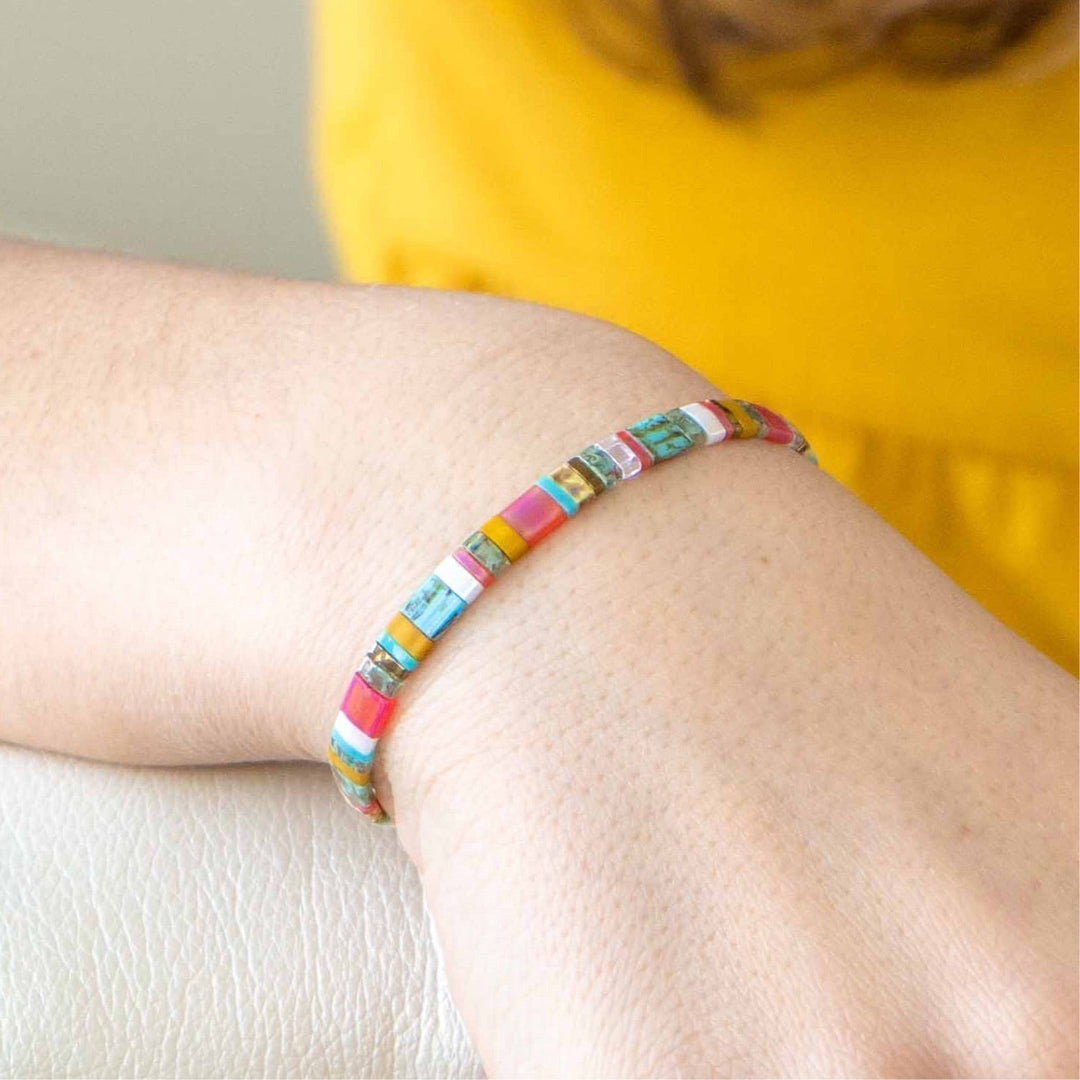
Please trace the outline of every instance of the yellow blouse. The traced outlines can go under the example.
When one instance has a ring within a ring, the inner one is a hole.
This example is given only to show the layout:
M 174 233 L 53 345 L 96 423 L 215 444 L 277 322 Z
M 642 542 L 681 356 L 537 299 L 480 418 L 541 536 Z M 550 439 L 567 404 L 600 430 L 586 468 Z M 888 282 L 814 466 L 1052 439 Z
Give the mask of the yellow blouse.
M 316 19 L 315 159 L 321 191 L 343 273 L 348 278 L 478 290 L 544 302 L 606 318 L 659 342 L 735 396 L 763 401 L 801 426 L 829 472 L 864 499 L 998 617 L 1074 673 L 1077 669 L 1077 294 L 1077 67 L 1025 84 L 1004 73 L 941 84 L 872 71 L 813 90 L 770 92 L 754 120 L 717 120 L 680 87 L 636 80 L 582 44 L 557 0 L 319 0 Z

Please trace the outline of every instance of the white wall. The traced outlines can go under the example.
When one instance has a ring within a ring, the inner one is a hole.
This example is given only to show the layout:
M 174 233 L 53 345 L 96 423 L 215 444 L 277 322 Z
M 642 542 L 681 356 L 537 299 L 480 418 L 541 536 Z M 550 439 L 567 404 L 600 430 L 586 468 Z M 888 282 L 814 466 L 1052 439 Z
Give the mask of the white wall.
M 308 10 L 300 0 L 0 0 L 0 233 L 18 235 L 302 277 L 331 277 L 333 272 L 312 196 L 307 156 Z

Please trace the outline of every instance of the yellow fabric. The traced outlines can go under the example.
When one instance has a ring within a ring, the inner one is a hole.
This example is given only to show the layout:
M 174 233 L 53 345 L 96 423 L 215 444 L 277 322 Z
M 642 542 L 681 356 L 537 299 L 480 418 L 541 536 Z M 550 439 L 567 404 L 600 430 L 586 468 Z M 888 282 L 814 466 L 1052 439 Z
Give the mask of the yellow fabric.
M 631 328 L 667 347 L 733 395 L 762 402 L 796 421 L 818 451 L 823 467 L 861 496 L 997 616 L 1074 673 L 1077 669 L 1077 66 L 1021 84 L 1006 73 L 940 84 L 873 71 L 816 90 L 771 92 L 753 121 L 716 120 L 680 88 L 636 80 L 582 45 L 558 0 L 320 0 L 316 18 L 317 65 L 315 155 L 320 187 L 345 277 L 487 291 L 583 311 Z

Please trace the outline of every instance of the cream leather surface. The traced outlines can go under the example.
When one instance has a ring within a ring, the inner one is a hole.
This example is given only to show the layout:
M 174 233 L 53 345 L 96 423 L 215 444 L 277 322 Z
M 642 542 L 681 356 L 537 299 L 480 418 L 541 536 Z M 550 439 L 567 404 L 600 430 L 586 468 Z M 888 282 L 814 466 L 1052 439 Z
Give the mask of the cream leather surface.
M 483 1075 L 447 993 L 427 925 L 419 879 L 399 849 L 393 832 L 365 826 L 339 797 L 325 770 L 316 766 L 252 766 L 199 770 L 131 769 L 94 764 L 0 745 L 0 1077 L 478 1077 Z

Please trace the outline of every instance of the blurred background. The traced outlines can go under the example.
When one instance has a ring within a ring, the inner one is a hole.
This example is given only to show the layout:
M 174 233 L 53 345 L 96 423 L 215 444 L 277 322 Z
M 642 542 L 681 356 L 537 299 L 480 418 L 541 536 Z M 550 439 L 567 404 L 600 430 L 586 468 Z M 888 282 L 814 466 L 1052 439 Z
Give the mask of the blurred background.
M 303 278 L 329 278 L 334 272 L 309 180 L 307 151 L 308 7 L 302 0 L 186 0 L 170 4 L 131 0 L 0 0 L 0 233 Z

